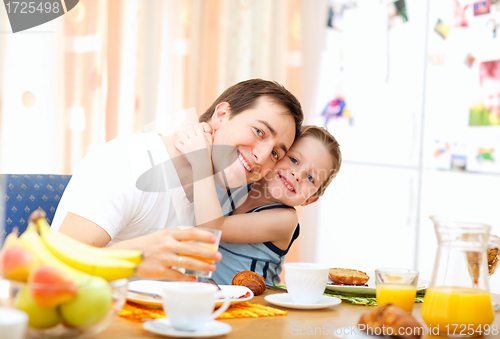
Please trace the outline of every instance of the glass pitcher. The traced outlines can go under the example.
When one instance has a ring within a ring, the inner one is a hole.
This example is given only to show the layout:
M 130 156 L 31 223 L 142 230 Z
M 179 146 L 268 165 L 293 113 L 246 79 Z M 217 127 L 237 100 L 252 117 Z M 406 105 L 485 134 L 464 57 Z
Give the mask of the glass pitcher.
M 491 334 L 494 329 L 489 326 L 494 318 L 493 309 L 489 292 L 487 250 L 490 245 L 498 246 L 498 239 L 490 236 L 491 226 L 477 223 L 453 222 L 436 216 L 432 216 L 438 240 L 438 248 L 431 282 L 426 292 L 425 299 L 421 312 L 422 317 L 429 327 L 430 334 L 437 334 L 454 337 L 467 337 Z

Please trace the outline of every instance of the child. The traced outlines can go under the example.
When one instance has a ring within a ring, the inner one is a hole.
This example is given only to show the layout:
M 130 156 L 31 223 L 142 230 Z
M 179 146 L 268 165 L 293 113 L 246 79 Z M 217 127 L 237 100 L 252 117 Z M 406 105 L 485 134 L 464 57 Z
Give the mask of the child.
M 263 276 L 270 285 L 278 284 L 285 256 L 293 242 L 299 235 L 298 217 L 293 206 L 304 206 L 316 201 L 337 174 L 341 164 L 341 155 L 338 143 L 332 135 L 324 129 L 316 126 L 304 126 L 294 144 L 282 159 L 278 159 L 278 152 L 272 153 L 276 161 L 275 167 L 260 180 L 254 184 L 246 200 L 239 204 L 229 216 L 223 216 L 217 196 L 213 177 L 207 177 L 206 173 L 198 177 L 205 178 L 194 182 L 195 215 L 199 226 L 219 229 L 223 231 L 219 250 L 223 256 L 212 277 L 220 284 L 231 284 L 232 277 L 240 271 L 251 270 Z M 202 125 L 190 125 L 185 132 L 178 132 L 176 146 L 192 164 L 194 173 L 207 170 L 207 164 L 188 156 L 188 152 L 200 154 L 196 151 L 206 146 Z M 240 159 L 242 166 L 249 170 L 249 166 L 245 161 Z M 255 127 L 255 133 L 261 137 L 262 131 Z

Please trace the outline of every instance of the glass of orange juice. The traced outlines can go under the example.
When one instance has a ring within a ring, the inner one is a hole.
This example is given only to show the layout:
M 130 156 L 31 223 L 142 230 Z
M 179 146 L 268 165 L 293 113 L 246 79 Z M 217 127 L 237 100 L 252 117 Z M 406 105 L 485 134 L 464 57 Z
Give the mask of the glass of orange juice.
M 416 294 L 416 290 L 419 272 L 414 270 L 406 269 L 401 269 L 381 268 L 375 270 L 376 278 L 376 293 L 377 305 L 381 306 L 387 304 L 393 304 L 398 306 L 409 312 L 413 310 Z
M 494 315 L 489 292 L 479 289 L 463 287 L 445 286 L 440 286 L 427 289 L 425 300 L 421 312 L 422 317 L 431 329 L 434 332 L 452 336 L 479 336 L 483 331 L 485 335 L 493 328 L 488 325 L 494 320 Z
M 200 227 L 196 227 L 196 229 L 204 230 L 213 234 L 216 236 L 216 242 L 211 244 L 203 242 L 197 241 L 192 242 L 198 245 L 215 251 L 219 250 L 218 249 L 222 231 L 217 229 L 213 229 Z M 184 274 L 204 278 L 209 278 L 212 276 L 212 272 L 192 270 L 186 268 Z M 194 259 L 211 263 L 214 263 L 214 261 L 192 256 L 188 256 Z

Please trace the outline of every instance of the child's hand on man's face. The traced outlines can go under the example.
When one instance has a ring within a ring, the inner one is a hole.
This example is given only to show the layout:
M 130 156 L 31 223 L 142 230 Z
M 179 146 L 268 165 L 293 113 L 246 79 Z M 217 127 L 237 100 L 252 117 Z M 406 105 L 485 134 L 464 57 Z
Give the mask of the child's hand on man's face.
M 177 138 L 174 144 L 177 149 L 185 156 L 192 166 L 201 167 L 211 167 L 211 148 L 213 139 L 211 126 L 205 123 L 187 123 L 183 125 L 183 130 L 178 131 L 176 134 Z
M 203 122 L 199 124 L 202 127 L 203 133 L 207 141 L 207 144 L 213 145 L 213 130 L 211 126 L 207 123 Z

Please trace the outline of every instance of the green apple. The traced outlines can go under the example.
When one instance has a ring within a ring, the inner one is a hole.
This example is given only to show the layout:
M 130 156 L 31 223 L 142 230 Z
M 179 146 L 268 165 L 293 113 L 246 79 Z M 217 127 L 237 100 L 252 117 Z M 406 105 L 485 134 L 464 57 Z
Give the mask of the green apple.
M 34 328 L 39 329 L 43 329 L 53 327 L 61 322 L 61 317 L 58 312 L 57 307 L 44 307 L 37 304 L 30 293 L 29 286 L 25 285 L 22 290 L 16 296 L 15 303 L 15 307 L 26 312 L 29 316 L 29 325 Z
M 108 283 L 105 279 L 95 276 L 85 285 L 79 287 L 79 292 L 76 298 L 59 306 L 60 313 L 66 325 L 81 327 L 94 325 L 103 319 L 109 310 L 112 302 L 111 289 Z

